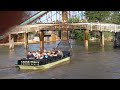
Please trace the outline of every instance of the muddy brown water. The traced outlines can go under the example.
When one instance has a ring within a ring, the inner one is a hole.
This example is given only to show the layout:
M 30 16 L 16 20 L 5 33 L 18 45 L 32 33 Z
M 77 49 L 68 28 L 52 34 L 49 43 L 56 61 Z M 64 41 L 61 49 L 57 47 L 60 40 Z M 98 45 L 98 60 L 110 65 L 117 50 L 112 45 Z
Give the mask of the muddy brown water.
M 120 77 L 120 50 L 118 49 L 113 49 L 113 45 L 112 42 L 108 43 L 105 44 L 104 48 L 99 46 L 99 42 L 93 42 L 89 43 L 89 48 L 87 49 L 84 47 L 83 42 L 79 41 L 72 41 L 72 53 L 71 62 L 67 64 L 63 65 L 43 71 L 35 70 L 37 71 L 22 71 L 15 67 L 13 66 L 16 64 L 17 60 L 21 58 L 26 56 L 27 49 L 26 51 L 23 47 L 23 45 L 17 46 L 16 46 L 14 50 L 9 50 L 8 47 L 2 46 L 0 46 L 0 79 L 112 79 L 119 79 Z M 35 51 L 39 49 L 39 44 L 30 44 L 29 47 L 28 51 Z M 45 43 L 45 48 L 49 49 L 49 50 L 56 46 L 56 44 L 54 43 Z

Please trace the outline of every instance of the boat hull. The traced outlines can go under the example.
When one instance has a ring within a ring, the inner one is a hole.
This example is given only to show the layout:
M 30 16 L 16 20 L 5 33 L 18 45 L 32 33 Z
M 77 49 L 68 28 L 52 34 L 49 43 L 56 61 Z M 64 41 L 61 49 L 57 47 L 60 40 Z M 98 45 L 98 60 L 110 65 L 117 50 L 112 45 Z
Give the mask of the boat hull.
M 16 65 L 19 66 L 20 69 L 23 70 L 39 70 L 37 69 L 41 70 L 45 70 L 56 66 L 59 65 L 67 63 L 71 62 L 70 61 L 70 57 L 66 57 L 68 58 L 65 58 L 61 60 L 54 62 L 43 65 L 38 66 L 34 66 L 20 65 Z

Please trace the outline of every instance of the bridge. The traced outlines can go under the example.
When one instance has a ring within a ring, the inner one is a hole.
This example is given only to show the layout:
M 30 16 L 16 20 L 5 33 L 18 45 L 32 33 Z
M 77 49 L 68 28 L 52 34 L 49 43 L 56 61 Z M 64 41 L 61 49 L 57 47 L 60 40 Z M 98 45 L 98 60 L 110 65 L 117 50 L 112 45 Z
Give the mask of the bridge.
M 61 24 L 39 24 L 31 25 L 17 26 L 13 27 L 9 33 L 12 34 L 24 33 L 27 32 L 25 33 L 32 32 L 36 31 L 36 32 L 40 30 L 47 30 L 51 31 L 56 30 L 57 31 L 58 30 L 62 30 L 63 28 L 67 28 L 69 30 L 77 29 L 82 30 L 80 29 L 85 30 L 87 30 L 94 31 L 92 30 L 97 31 L 101 31 L 116 32 L 120 32 L 120 25 L 114 24 L 100 23 L 63 23 L 65 24 L 59 23 Z
M 85 43 L 85 46 L 88 47 L 88 33 L 91 31 L 99 31 L 101 34 L 101 45 L 104 46 L 104 32 L 112 32 L 117 33 L 115 32 L 120 32 L 120 25 L 115 24 L 103 23 L 86 23 L 88 22 L 84 23 L 81 22 L 77 23 L 69 23 L 68 20 L 68 16 L 70 19 L 70 10 L 69 13 L 66 11 L 62 11 L 61 14 L 58 12 L 56 10 L 56 14 L 53 15 L 56 15 L 56 21 L 57 19 L 57 14 L 59 13 L 61 16 L 62 22 L 55 22 L 51 20 L 51 23 L 36 23 L 32 24 L 33 22 L 39 18 L 41 18 L 46 15 L 46 19 L 44 20 L 48 20 L 47 13 L 48 15 L 49 11 L 41 11 L 39 12 L 26 20 L 18 26 L 15 26 L 9 29 L 11 30 L 5 34 L 5 36 L 9 35 L 10 48 L 14 48 L 14 43 L 12 43 L 14 39 L 13 40 L 11 35 L 22 33 L 24 33 L 25 47 L 26 48 L 28 47 L 28 43 L 27 38 L 28 40 L 28 35 L 26 35 L 30 32 L 38 32 L 39 34 L 40 42 L 40 46 L 41 50 L 44 46 L 43 44 L 44 42 L 45 30 L 46 32 L 49 31 L 57 31 L 61 30 L 63 32 L 62 35 L 62 40 L 66 40 L 70 39 L 68 37 L 68 32 L 76 29 L 79 30 L 84 30 L 85 34 L 85 41 L 84 39 Z M 51 13 L 51 17 L 48 18 L 52 18 L 52 15 Z M 49 34 L 51 34 L 50 32 Z

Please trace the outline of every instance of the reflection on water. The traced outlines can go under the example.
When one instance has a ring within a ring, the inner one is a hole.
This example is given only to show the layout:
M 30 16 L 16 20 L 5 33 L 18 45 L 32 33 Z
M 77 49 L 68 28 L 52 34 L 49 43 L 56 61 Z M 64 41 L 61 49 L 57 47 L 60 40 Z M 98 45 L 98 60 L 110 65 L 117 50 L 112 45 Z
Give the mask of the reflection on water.
M 14 66 L 18 59 L 19 59 L 26 56 L 27 51 L 35 51 L 39 50 L 39 44 L 31 44 L 29 45 L 29 49 L 27 50 L 24 49 L 23 45 L 17 46 L 13 50 L 9 50 L 8 47 L 0 47 L 0 78 L 2 79 L 6 78 L 10 79 L 12 78 L 25 79 L 31 79 L 29 78 L 36 79 L 40 79 L 44 78 L 53 79 L 59 79 L 63 78 L 64 79 L 69 78 L 67 79 L 76 78 L 90 78 L 94 79 L 98 78 L 120 78 L 120 50 L 118 49 L 113 49 L 113 47 L 112 42 L 108 43 L 106 43 L 104 47 L 100 47 L 100 44 L 97 42 L 93 42 L 89 43 L 89 45 L 88 49 L 86 49 L 81 41 L 72 41 L 72 48 L 73 46 L 72 53 L 71 62 L 68 64 L 67 64 L 50 69 L 42 72 L 38 70 L 36 71 L 19 71 L 18 68 L 12 67 L 10 66 Z M 47 48 L 49 50 L 56 46 L 56 43 L 45 43 L 45 48 Z

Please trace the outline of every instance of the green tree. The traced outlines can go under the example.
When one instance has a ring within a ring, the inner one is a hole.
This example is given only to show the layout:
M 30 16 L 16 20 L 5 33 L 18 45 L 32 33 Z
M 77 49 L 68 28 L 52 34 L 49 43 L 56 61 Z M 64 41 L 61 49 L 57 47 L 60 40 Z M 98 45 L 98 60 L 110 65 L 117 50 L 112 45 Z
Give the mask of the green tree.
M 74 39 L 75 38 L 80 40 L 84 40 L 84 30 L 73 30 L 71 33 Z M 67 21 L 70 23 L 76 23 L 80 21 L 78 17 L 74 18 L 71 18 Z M 89 37 L 90 39 L 90 35 L 89 33 Z
M 118 11 L 111 11 L 110 17 L 108 21 L 108 22 L 118 24 L 120 24 L 120 12 Z
M 84 40 L 84 31 L 82 30 L 74 30 L 73 32 L 73 36 L 75 39 Z
M 88 22 L 99 22 L 97 21 L 102 22 L 105 23 L 103 22 L 107 23 L 105 22 L 109 23 L 120 24 L 120 11 L 87 11 L 86 10 L 85 15 L 88 20 Z M 109 40 L 109 39 L 113 38 L 113 34 L 110 32 L 105 32 L 105 39 Z M 95 33 L 92 33 L 92 36 L 95 37 L 96 36 Z
M 85 11 L 85 16 L 88 20 L 88 22 L 99 22 L 97 21 L 102 22 L 106 22 L 110 15 L 110 11 Z
M 69 18 L 68 21 L 70 23 L 75 23 L 79 22 L 79 17 L 75 17 L 77 18 Z

